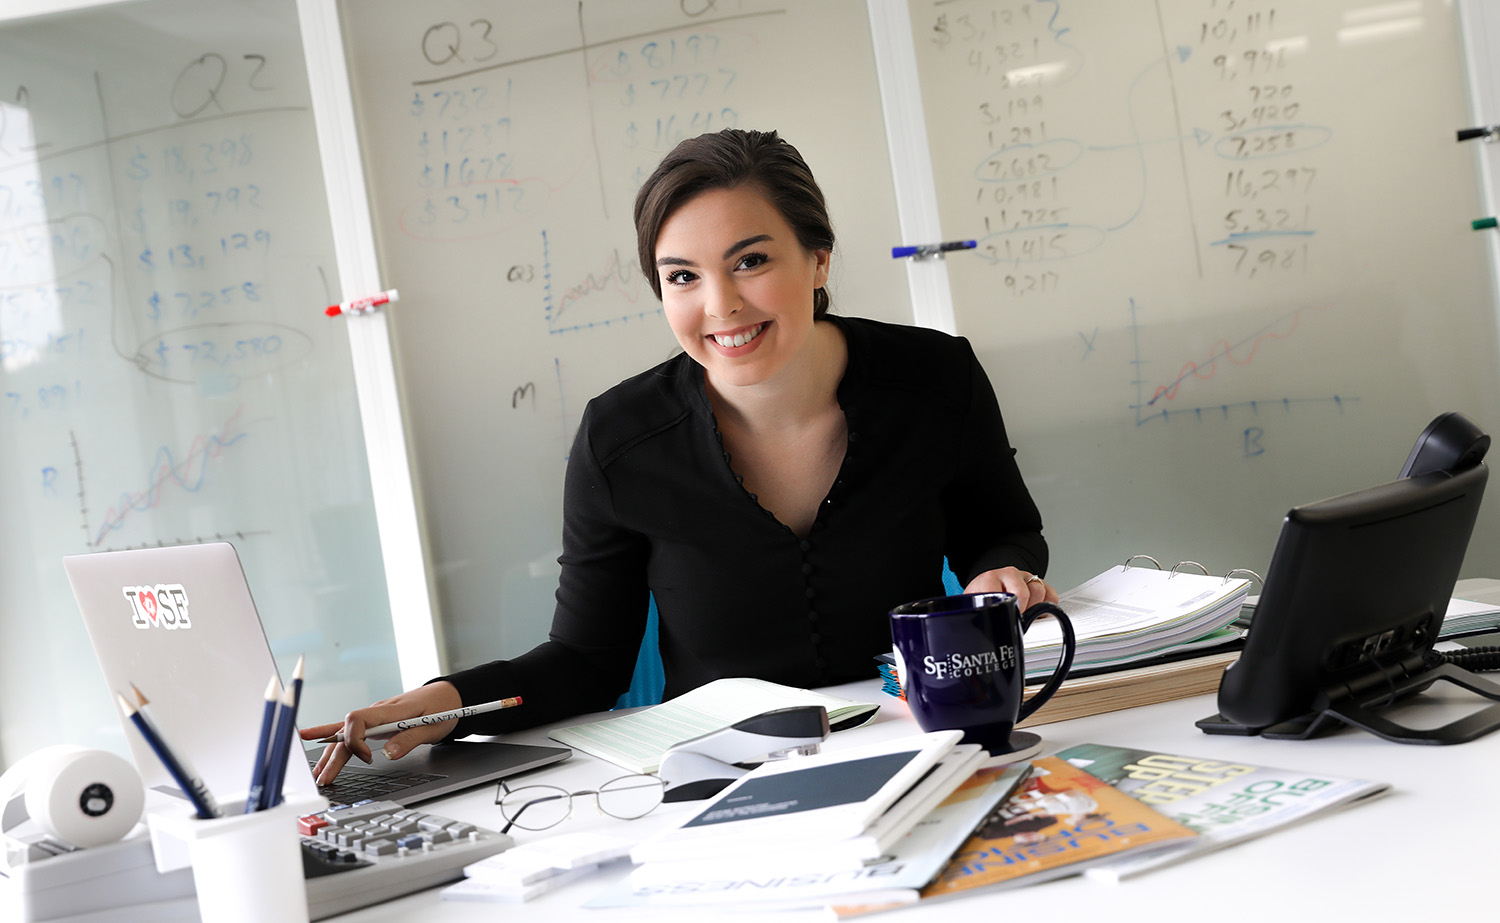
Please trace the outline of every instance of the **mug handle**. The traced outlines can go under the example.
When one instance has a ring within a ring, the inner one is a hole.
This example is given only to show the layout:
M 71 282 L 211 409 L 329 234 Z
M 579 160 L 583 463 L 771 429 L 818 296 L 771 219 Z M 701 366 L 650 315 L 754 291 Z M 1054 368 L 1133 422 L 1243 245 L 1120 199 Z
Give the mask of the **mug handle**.
M 1022 703 L 1017 720 L 1018 723 L 1029 717 L 1055 693 L 1070 671 L 1076 648 L 1075 632 L 1067 615 L 1058 605 L 1050 603 L 1039 603 L 1029 607 L 1022 616 L 1021 627 L 1023 633 L 1039 615 L 1051 615 L 1061 623 L 1063 635 L 1063 652 L 1057 668 L 1044 686 L 1029 699 Z

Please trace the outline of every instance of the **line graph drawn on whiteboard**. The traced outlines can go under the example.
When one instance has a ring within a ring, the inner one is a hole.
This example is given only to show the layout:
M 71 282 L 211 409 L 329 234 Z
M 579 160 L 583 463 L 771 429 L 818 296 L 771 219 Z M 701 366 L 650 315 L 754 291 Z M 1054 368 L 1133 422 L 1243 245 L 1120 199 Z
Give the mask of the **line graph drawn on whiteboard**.
M 655 302 L 650 290 L 615 248 L 600 262 L 597 269 L 584 273 L 581 278 L 555 278 L 548 232 L 541 231 L 543 305 L 549 336 L 609 327 L 662 314 L 661 305 Z M 623 312 L 618 308 L 622 299 L 628 307 Z M 639 304 L 640 310 L 629 310 Z
M 241 417 L 245 408 L 240 407 L 214 431 L 197 434 L 185 451 L 176 454 L 166 444 L 159 447 L 147 471 L 148 483 L 144 489 L 120 494 L 115 503 L 106 510 L 97 528 L 91 528 L 90 523 L 82 457 L 75 434 L 70 433 L 78 479 L 80 510 L 89 547 L 101 548 L 108 537 L 125 526 L 128 519 L 160 506 L 172 490 L 196 494 L 207 480 L 212 462 L 250 435 L 242 429 Z
M 1294 337 L 1305 313 L 1327 307 L 1320 304 L 1301 306 L 1284 313 L 1232 342 L 1222 338 L 1216 341 L 1205 356 L 1184 361 L 1175 373 L 1162 379 L 1150 379 L 1146 368 L 1154 363 L 1143 357 L 1138 306 L 1133 296 L 1130 300 L 1130 327 L 1133 356 L 1130 361 L 1135 399 L 1129 406 L 1134 413 L 1136 426 L 1157 422 L 1165 423 L 1176 417 L 1191 416 L 1195 421 L 1228 420 L 1233 412 L 1257 414 L 1263 410 L 1279 409 L 1284 412 L 1306 405 L 1331 405 L 1341 411 L 1349 404 L 1358 402 L 1360 397 L 1342 394 L 1303 396 L 1279 395 L 1217 403 L 1191 400 L 1193 386 L 1198 382 L 1215 378 L 1221 369 L 1249 366 L 1262 349 Z M 1185 398 L 1182 405 L 1175 404 L 1179 397 Z

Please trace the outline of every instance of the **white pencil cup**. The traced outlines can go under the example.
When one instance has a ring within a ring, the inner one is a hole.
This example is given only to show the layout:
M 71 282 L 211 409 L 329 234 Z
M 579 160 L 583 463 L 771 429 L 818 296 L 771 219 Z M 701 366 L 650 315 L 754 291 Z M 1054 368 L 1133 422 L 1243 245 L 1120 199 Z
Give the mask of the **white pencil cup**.
M 326 809 L 328 801 L 303 797 L 264 811 L 241 815 L 242 802 L 224 805 L 225 817 L 207 820 L 198 818 L 191 808 L 149 815 L 149 825 L 159 871 L 166 872 L 191 864 L 202 923 L 262 923 L 268 921 L 307 923 L 309 916 L 296 818 Z

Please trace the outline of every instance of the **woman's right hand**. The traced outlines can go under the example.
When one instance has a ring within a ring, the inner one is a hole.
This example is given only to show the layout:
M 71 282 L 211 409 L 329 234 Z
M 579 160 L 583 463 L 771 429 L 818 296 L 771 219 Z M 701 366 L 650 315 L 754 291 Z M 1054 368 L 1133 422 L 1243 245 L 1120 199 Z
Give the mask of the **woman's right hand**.
M 348 713 L 342 723 L 334 723 L 302 729 L 299 734 L 303 740 L 321 740 L 343 731 L 345 742 L 329 744 L 313 769 L 317 785 L 326 785 L 333 781 L 352 755 L 369 765 L 373 756 L 364 735 L 367 728 L 463 707 L 463 703 L 457 689 L 447 681 L 438 681 L 401 693 L 396 696 Z M 400 732 L 387 740 L 381 748 L 388 759 L 396 759 L 422 744 L 437 742 L 447 735 L 457 723 L 457 718 L 441 723 L 416 727 Z

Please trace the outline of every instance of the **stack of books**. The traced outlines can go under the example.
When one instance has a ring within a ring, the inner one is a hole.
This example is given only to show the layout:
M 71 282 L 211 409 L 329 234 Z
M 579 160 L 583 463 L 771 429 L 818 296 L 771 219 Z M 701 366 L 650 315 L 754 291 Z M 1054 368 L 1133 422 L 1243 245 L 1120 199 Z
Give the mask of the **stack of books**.
M 1046 703 L 1018 726 L 1023 728 L 1216 692 L 1226 668 L 1238 659 L 1242 645 L 1235 645 L 1231 649 L 1160 658 L 1124 668 L 1070 675 Z M 905 700 L 892 655 L 883 655 L 876 659 L 884 693 Z M 1042 685 L 1042 680 L 1027 682 L 1029 694 Z
M 1219 686 L 1226 668 L 1239 658 L 1240 649 L 1199 654 L 1110 671 L 1072 677 L 1064 681 L 1055 694 L 1027 719 L 1019 723 L 1018 727 L 1029 727 L 1215 692 Z
M 766 763 L 724 790 L 685 824 L 639 843 L 630 853 L 638 866 L 621 886 L 600 896 L 590 906 L 698 904 L 750 900 L 782 908 L 826 905 L 839 894 L 854 893 L 882 901 L 912 900 L 962 842 L 1016 787 L 1029 770 L 1024 765 L 983 767 L 988 754 L 978 746 L 960 744 L 960 732 L 948 731 L 910 736 L 881 744 Z

